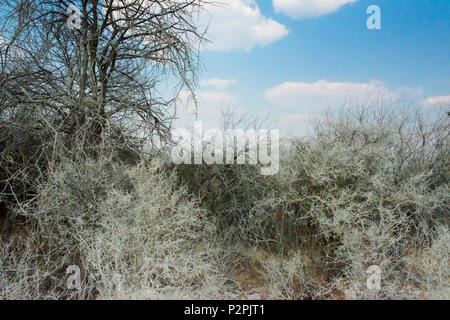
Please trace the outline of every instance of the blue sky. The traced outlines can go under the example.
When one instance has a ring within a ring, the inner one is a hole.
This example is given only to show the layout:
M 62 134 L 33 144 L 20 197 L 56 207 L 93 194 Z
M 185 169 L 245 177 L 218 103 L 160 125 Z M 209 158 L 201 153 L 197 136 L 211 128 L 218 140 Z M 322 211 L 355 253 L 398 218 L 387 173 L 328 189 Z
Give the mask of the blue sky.
M 340 106 L 344 103 L 368 102 L 381 95 L 386 99 L 396 100 L 403 97 L 412 103 L 430 106 L 434 103 L 447 103 L 450 99 L 450 1 L 446 0 L 273 0 L 221 0 L 228 5 L 222 8 L 212 7 L 208 8 L 210 20 L 209 37 L 213 42 L 200 54 L 204 67 L 200 73 L 199 102 L 199 119 L 214 122 L 217 115 L 217 107 L 233 107 L 251 117 L 269 113 L 283 125 L 288 122 L 295 123 L 320 113 L 325 108 Z M 365 12 L 370 4 L 381 8 L 381 30 L 369 30 L 365 23 L 370 15 Z

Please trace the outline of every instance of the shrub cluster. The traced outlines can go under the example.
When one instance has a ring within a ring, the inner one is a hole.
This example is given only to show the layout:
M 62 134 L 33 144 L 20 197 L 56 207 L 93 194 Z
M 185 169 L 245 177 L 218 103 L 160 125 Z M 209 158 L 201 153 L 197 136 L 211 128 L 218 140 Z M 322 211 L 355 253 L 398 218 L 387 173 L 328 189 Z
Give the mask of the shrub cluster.
M 151 298 L 186 294 L 199 295 L 214 287 L 209 285 L 217 273 L 212 242 L 215 226 L 205 219 L 205 210 L 199 208 L 184 187 L 178 187 L 173 173 L 163 171 L 160 163 L 157 159 L 133 166 L 117 163 L 109 157 L 102 157 L 96 160 L 72 161 L 67 160 L 52 168 L 47 179 L 38 186 L 38 195 L 34 202 L 22 208 L 22 213 L 27 219 L 27 235 L 21 240 L 3 247 L 0 256 L 0 294 L 5 298 L 95 298 L 121 298 L 128 297 Z M 66 284 L 68 266 L 77 265 L 81 270 L 79 290 L 69 290 Z
M 262 176 L 258 167 L 249 165 L 167 165 L 160 156 L 126 163 L 112 148 L 82 155 L 61 156 L 47 162 L 45 172 L 33 185 L 34 194 L 10 208 L 22 224 L 7 243 L 2 243 L 0 249 L 0 297 L 5 298 L 59 299 L 64 298 L 203 298 L 232 297 L 246 286 L 238 281 L 238 273 L 247 272 L 257 286 L 264 288 L 264 297 L 281 299 L 410 298 L 449 298 L 450 268 L 449 122 L 446 113 L 429 115 L 397 113 L 386 110 L 369 108 L 325 116 L 317 122 L 315 135 L 291 140 L 284 146 L 279 173 L 273 176 Z M 366 288 L 367 268 L 376 264 L 382 271 L 381 291 Z M 67 268 L 74 265 L 80 268 L 81 289 L 73 290 L 67 288 Z
M 337 297 L 329 292 L 335 287 L 353 297 L 373 297 L 373 293 L 366 289 L 367 268 L 371 265 L 378 265 L 383 272 L 383 290 L 377 292 L 377 298 L 406 297 L 426 278 L 406 263 L 413 251 L 435 241 L 437 231 L 448 233 L 450 205 L 449 178 L 450 161 L 449 152 L 449 125 L 446 113 L 424 116 L 419 113 L 402 113 L 380 108 L 370 109 L 348 110 L 336 115 L 326 115 L 316 123 L 316 135 L 294 140 L 283 155 L 280 173 L 272 177 L 259 176 L 257 169 L 244 166 L 195 167 L 188 170 L 180 168 L 181 173 L 194 193 L 201 195 L 204 206 L 216 216 L 225 239 L 252 247 L 259 246 L 278 255 L 280 284 L 293 277 L 291 263 L 300 259 L 299 250 L 308 253 L 302 257 L 305 268 L 298 265 L 298 282 L 307 279 L 310 287 L 321 288 L 307 295 L 315 297 Z M 449 249 L 436 245 L 441 249 L 439 257 L 435 255 L 436 261 L 449 259 Z M 264 274 L 277 274 L 262 268 Z M 273 278 L 267 285 L 274 285 Z M 449 286 L 441 281 L 440 286 Z M 296 282 L 289 280 L 293 287 Z M 290 292 L 288 297 L 296 297 Z

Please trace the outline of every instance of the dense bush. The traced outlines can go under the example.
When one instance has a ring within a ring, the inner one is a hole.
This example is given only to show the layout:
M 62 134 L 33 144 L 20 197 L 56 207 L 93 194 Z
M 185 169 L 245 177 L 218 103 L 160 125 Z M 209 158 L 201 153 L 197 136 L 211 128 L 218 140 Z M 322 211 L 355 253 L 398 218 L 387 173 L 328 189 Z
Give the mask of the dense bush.
M 232 234 L 232 239 L 250 247 L 257 245 L 281 256 L 280 273 L 292 278 L 290 265 L 293 255 L 298 258 L 298 250 L 307 251 L 312 258 L 297 276 L 311 282 L 313 275 L 321 274 L 319 281 L 325 291 L 312 294 L 321 297 L 323 292 L 328 292 L 332 286 L 340 287 L 340 291 L 353 286 L 354 297 L 366 297 L 366 271 L 370 265 L 377 265 L 383 270 L 384 290 L 377 293 L 379 297 L 401 297 L 407 294 L 397 286 L 418 282 L 410 277 L 405 260 L 411 249 L 434 241 L 432 229 L 449 226 L 450 199 L 449 186 L 449 125 L 446 113 L 434 114 L 426 118 L 419 113 L 401 113 L 379 108 L 348 111 L 323 118 L 316 124 L 316 134 L 312 137 L 293 140 L 290 150 L 283 154 L 280 174 L 272 177 L 261 177 L 257 169 L 240 166 L 196 167 L 186 173 L 186 167 L 179 170 L 196 193 L 203 192 L 204 205 L 220 220 L 223 232 Z M 448 259 L 449 249 L 442 247 L 440 259 Z
M 28 234 L 23 244 L 2 247 L 1 260 L 0 293 L 5 298 L 53 298 L 76 297 L 81 298 L 98 296 L 102 298 L 122 298 L 126 297 L 155 298 L 173 295 L 178 296 L 185 294 L 193 296 L 206 292 L 217 273 L 214 256 L 213 238 L 215 227 L 205 217 L 205 210 L 199 209 L 184 188 L 175 187 L 175 176 L 169 172 L 162 172 L 161 164 L 156 159 L 150 163 L 131 166 L 116 163 L 107 158 L 77 162 L 65 162 L 51 170 L 47 181 L 40 184 L 36 202 L 23 210 L 28 219 Z M 81 270 L 81 290 L 68 290 L 66 286 L 66 269 L 72 265 L 77 265 Z
M 447 114 L 408 114 L 370 108 L 359 110 L 348 110 L 336 115 L 326 115 L 317 122 L 315 135 L 291 140 L 283 149 L 280 172 L 273 176 L 262 176 L 258 167 L 249 165 L 178 166 L 168 165 L 155 156 L 149 161 L 122 163 L 119 156 L 106 156 L 101 151 L 89 156 L 61 156 L 49 163 L 46 173 L 34 184 L 35 196 L 13 207 L 14 214 L 25 218 L 9 242 L 0 246 L 0 295 L 4 298 L 111 298 L 249 297 L 248 281 L 265 298 L 287 299 L 404 298 L 449 298 L 450 273 L 448 266 L 450 256 L 449 127 Z M 382 290 L 370 290 L 366 288 L 367 267 L 378 265 L 382 272 Z M 81 268 L 81 290 L 68 290 L 66 270 L 72 264 Z

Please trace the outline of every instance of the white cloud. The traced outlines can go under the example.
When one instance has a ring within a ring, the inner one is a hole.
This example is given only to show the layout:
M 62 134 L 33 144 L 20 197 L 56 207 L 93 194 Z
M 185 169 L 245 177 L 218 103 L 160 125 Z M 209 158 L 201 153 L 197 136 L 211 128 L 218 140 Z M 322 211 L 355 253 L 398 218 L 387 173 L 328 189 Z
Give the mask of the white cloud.
M 287 15 L 292 18 L 299 19 L 305 18 L 316 17 L 328 14 L 336 11 L 344 5 L 353 3 L 358 0 L 273 0 L 273 5 L 275 12 L 281 12 Z
M 203 87 L 212 87 L 218 90 L 223 90 L 227 89 L 230 85 L 237 83 L 237 79 L 224 79 L 216 78 L 213 78 L 209 79 L 205 79 L 200 81 L 200 85 Z
M 7 38 L 0 35 L 0 54 L 5 54 L 7 49 L 9 49 L 9 50 L 10 59 L 21 58 L 25 57 L 24 56 L 24 52 L 20 48 L 13 44 L 11 46 L 11 40 Z
M 206 49 L 219 51 L 240 50 L 249 50 L 256 46 L 264 46 L 278 40 L 288 34 L 287 28 L 283 25 L 272 19 L 262 15 L 258 6 L 254 0 L 221 0 L 222 5 L 216 5 L 210 4 L 205 7 L 206 11 L 201 15 L 201 19 L 205 24 L 209 23 L 208 32 L 208 37 L 211 42 Z
M 211 1 L 203 5 L 198 15 L 198 32 L 202 33 L 207 30 L 206 38 L 212 42 L 206 45 L 206 49 L 218 51 L 241 50 L 249 50 L 256 46 L 265 46 L 283 37 L 289 33 L 285 26 L 270 18 L 263 16 L 255 0 L 219 0 L 217 1 Z M 142 3 L 157 14 L 165 10 L 175 2 L 186 3 L 189 0 L 179 0 L 165 1 L 157 5 L 152 1 L 147 0 Z M 137 9 L 132 7 L 120 10 L 114 13 L 115 20 L 119 25 L 124 23 L 121 19 L 127 10 L 132 12 Z M 122 4 L 123 0 L 113 0 L 123 7 L 133 0 L 127 0 Z M 152 42 L 154 37 L 147 37 L 144 41 Z M 189 33 L 184 36 L 190 38 Z M 197 41 L 192 37 L 192 41 Z
M 368 83 L 336 82 L 329 82 L 324 79 L 314 83 L 296 82 L 287 82 L 276 86 L 265 91 L 265 97 L 275 105 L 284 108 L 303 108 L 316 109 L 326 107 L 339 107 L 347 105 L 360 104 L 372 104 L 378 102 L 395 100 L 401 96 L 401 94 L 390 90 L 383 86 L 383 84 L 375 81 Z
M 9 44 L 9 40 L 6 38 L 0 35 L 0 47 L 1 47 L 5 45 Z
M 421 104 L 425 106 L 449 106 L 450 104 L 450 96 L 435 96 L 433 97 L 429 97 L 423 100 L 422 100 Z

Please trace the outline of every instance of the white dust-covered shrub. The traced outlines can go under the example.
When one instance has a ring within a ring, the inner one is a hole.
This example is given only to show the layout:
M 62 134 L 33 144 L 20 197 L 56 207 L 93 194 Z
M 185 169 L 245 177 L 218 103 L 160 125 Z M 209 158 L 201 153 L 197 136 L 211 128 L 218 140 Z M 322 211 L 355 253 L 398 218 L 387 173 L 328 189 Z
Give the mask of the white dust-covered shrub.
M 335 116 L 326 116 L 317 123 L 316 135 L 292 140 L 290 145 L 283 147 L 279 174 L 263 177 L 256 165 L 164 165 L 158 159 L 133 165 L 122 164 L 106 156 L 80 160 L 65 160 L 50 165 L 46 180 L 36 182 L 37 197 L 14 209 L 26 219 L 24 235 L 0 246 L 0 298 L 151 298 L 217 298 L 247 296 L 245 278 L 253 284 L 264 297 L 279 299 L 448 299 L 450 295 L 449 261 L 450 189 L 449 121 L 446 114 L 399 113 L 383 109 L 346 110 Z M 67 290 L 65 269 L 72 265 L 80 266 L 81 273 L 81 290 Z M 381 290 L 367 288 L 368 267 L 374 265 L 381 269 Z
M 405 263 L 405 259 L 412 247 L 420 247 L 429 242 L 442 257 L 448 256 L 448 247 L 440 246 L 442 235 L 435 237 L 432 229 L 448 226 L 449 221 L 450 197 L 447 168 L 449 163 L 448 154 L 448 135 L 448 124 L 439 119 L 426 129 L 420 126 L 421 118 L 401 119 L 402 126 L 410 125 L 410 130 L 400 134 L 399 124 L 394 122 L 395 116 L 379 117 L 375 115 L 353 119 L 348 115 L 326 120 L 320 123 L 315 137 L 296 141 L 294 150 L 285 161 L 283 170 L 287 173 L 279 175 L 279 185 L 288 186 L 283 192 L 284 201 L 268 211 L 282 210 L 288 221 L 280 240 L 280 244 L 298 243 L 299 236 L 286 238 L 290 234 L 299 235 L 301 229 L 306 228 L 311 236 L 302 240 L 303 244 L 316 241 L 321 244 L 323 258 L 319 261 L 330 282 L 345 279 L 345 286 L 354 288 L 354 298 L 373 298 L 375 294 L 366 288 L 367 268 L 371 265 L 378 265 L 382 271 L 384 288 L 376 294 L 376 298 L 395 298 L 411 296 L 416 280 L 412 278 Z M 442 284 L 440 293 L 448 292 L 448 284 L 429 275 L 419 273 L 423 286 L 428 287 L 434 280 Z M 261 199 L 260 208 L 276 203 L 273 198 Z M 402 141 L 402 134 L 411 134 Z M 433 258 L 434 263 L 439 260 L 436 254 Z M 437 278 L 443 273 L 433 272 Z M 410 137 L 419 137 L 419 143 Z
M 414 290 L 417 281 L 426 287 L 432 284 L 432 277 L 418 274 L 421 280 L 413 279 L 405 260 L 412 248 L 422 247 L 428 243 L 441 243 L 432 230 L 449 224 L 450 201 L 449 182 L 450 163 L 449 150 L 449 123 L 446 113 L 424 114 L 417 112 L 401 112 L 380 108 L 348 109 L 339 114 L 322 118 L 316 125 L 315 136 L 292 140 L 292 147 L 282 154 L 280 173 L 274 176 L 262 177 L 254 166 L 199 166 L 192 169 L 195 173 L 184 168 L 178 168 L 193 193 L 201 193 L 203 203 L 217 218 L 222 227 L 220 231 L 227 239 L 231 239 L 251 248 L 257 246 L 275 254 L 278 260 L 260 261 L 273 267 L 267 268 L 268 286 L 278 288 L 281 297 L 288 298 L 304 296 L 297 288 L 306 288 L 314 282 L 309 297 L 333 298 L 343 296 L 351 298 L 394 298 L 419 297 Z M 375 292 L 366 288 L 367 268 L 376 264 L 382 271 L 383 289 Z M 293 257 L 300 251 L 314 257 L 307 267 L 292 271 Z M 441 255 L 446 255 L 445 247 L 434 245 Z M 448 284 L 443 286 L 441 292 L 448 290 Z M 320 280 L 311 278 L 321 273 Z M 302 287 L 295 284 L 306 280 Z
M 432 241 L 428 241 L 424 246 L 411 250 L 410 254 L 405 257 L 406 267 L 409 273 L 409 277 L 415 282 L 416 291 L 420 298 L 429 299 L 450 299 L 450 234 L 448 226 L 439 226 L 433 233 Z
M 7 256 L 3 252 L 1 262 L 3 266 L 8 265 L 10 273 L 1 277 L 1 291 L 13 294 L 12 298 L 60 298 L 73 296 L 79 298 L 89 297 L 108 298 L 153 298 L 186 296 L 197 297 L 217 290 L 216 282 L 217 268 L 213 238 L 215 227 L 208 221 L 204 210 L 198 208 L 195 201 L 189 196 L 184 188 L 177 185 L 173 172 L 164 172 L 158 159 L 132 167 L 116 163 L 105 157 L 98 160 L 86 160 L 81 162 L 65 161 L 51 171 L 46 182 L 41 183 L 35 206 L 29 209 L 29 220 L 33 228 L 23 248 L 17 249 L 14 255 L 16 261 L 7 261 Z M 81 290 L 68 290 L 66 286 L 66 268 L 71 265 L 78 265 L 81 271 Z

